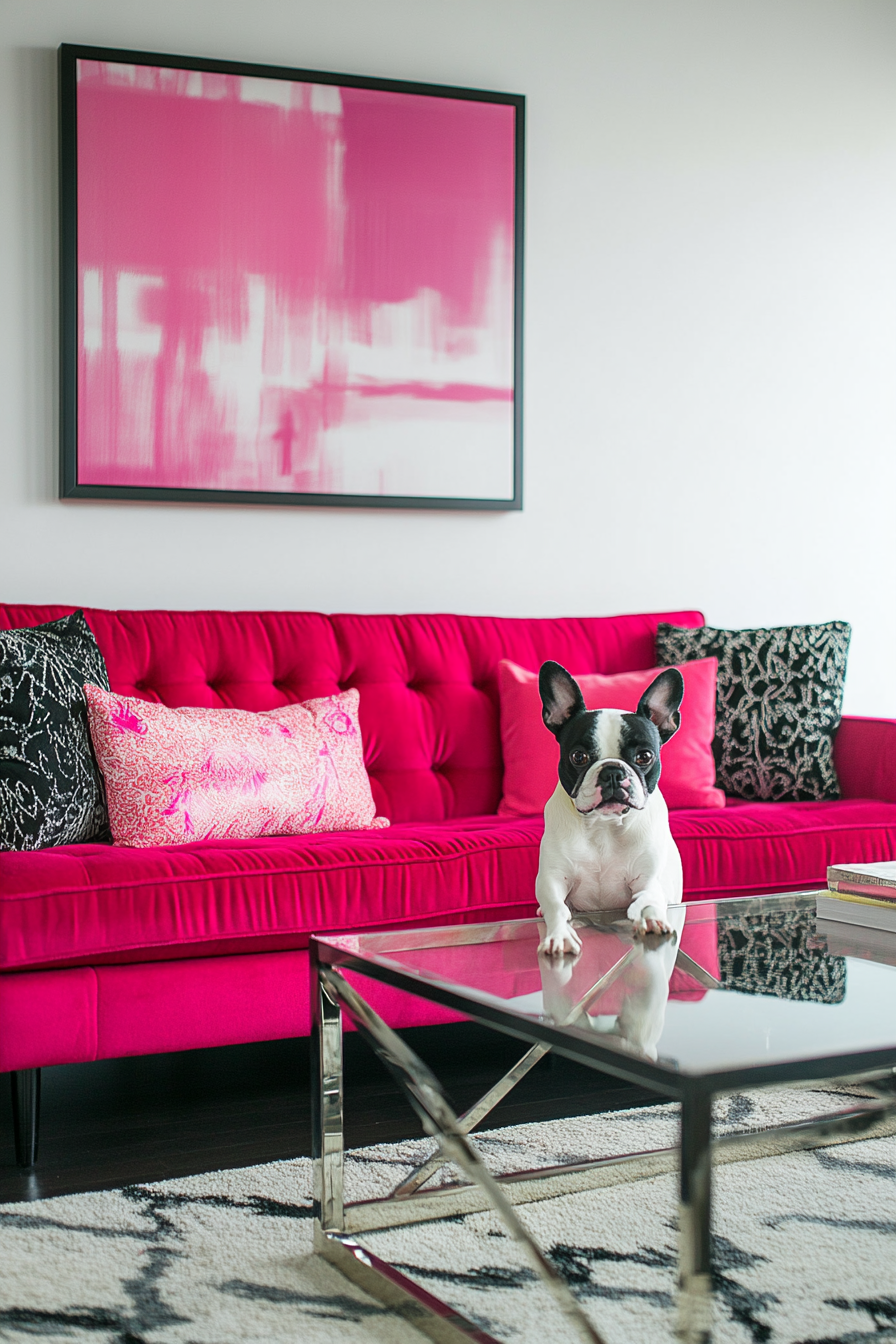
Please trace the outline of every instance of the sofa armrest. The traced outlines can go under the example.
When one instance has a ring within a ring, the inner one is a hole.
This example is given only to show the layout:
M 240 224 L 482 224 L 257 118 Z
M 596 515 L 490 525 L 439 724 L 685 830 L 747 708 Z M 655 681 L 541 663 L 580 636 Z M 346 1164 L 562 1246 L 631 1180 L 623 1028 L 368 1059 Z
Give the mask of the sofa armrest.
M 870 798 L 896 803 L 896 720 L 861 717 L 844 717 L 835 735 L 833 750 L 834 763 L 840 783 L 842 798 Z

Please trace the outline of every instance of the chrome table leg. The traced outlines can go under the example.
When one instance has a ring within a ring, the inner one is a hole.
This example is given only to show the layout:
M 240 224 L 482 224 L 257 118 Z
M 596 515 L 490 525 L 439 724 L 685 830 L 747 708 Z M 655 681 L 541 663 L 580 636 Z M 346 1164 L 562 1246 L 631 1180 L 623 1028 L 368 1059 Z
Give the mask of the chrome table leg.
M 314 1020 L 312 1032 L 312 1137 L 314 1217 L 325 1231 L 343 1232 L 344 1226 L 343 1053 L 341 1008 L 320 977 L 314 976 L 312 982 Z
M 712 1310 L 710 1222 L 712 1156 L 711 1147 L 711 1116 L 712 1094 L 707 1092 L 688 1092 L 681 1103 L 679 1236 L 679 1289 L 677 1334 L 684 1344 L 707 1344 L 711 1336 Z

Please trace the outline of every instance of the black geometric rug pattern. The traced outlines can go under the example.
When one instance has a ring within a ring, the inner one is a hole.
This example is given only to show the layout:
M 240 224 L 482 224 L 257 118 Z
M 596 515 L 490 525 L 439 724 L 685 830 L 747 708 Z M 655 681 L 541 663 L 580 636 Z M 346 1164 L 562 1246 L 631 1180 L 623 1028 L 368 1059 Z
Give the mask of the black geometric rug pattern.
M 422 1337 L 407 1319 L 367 1297 L 311 1252 L 311 1163 L 300 1159 L 112 1191 L 0 1206 L 0 1341 L 94 1341 L 98 1344 L 294 1344 L 418 1344 Z M 714 1340 L 727 1344 L 874 1344 L 896 1339 L 896 1138 L 885 1138 L 717 1167 L 714 1176 L 713 1278 L 715 1306 Z M 661 1176 L 522 1206 L 519 1212 L 610 1344 L 633 1340 L 661 1344 L 674 1339 L 677 1237 L 674 1177 Z M 366 1244 L 493 1335 L 511 1344 L 539 1344 L 569 1335 L 557 1309 L 495 1214 L 483 1213 L 365 1235 Z M 475 1139 L 492 1169 L 510 1171 L 675 1143 L 676 1108 L 665 1106 L 485 1132 Z M 718 1130 L 748 1130 L 841 1108 L 849 1099 L 827 1090 L 736 1095 L 718 1103 Z M 346 1158 L 347 1197 L 367 1198 L 385 1193 L 431 1149 L 424 1140 L 357 1150 Z

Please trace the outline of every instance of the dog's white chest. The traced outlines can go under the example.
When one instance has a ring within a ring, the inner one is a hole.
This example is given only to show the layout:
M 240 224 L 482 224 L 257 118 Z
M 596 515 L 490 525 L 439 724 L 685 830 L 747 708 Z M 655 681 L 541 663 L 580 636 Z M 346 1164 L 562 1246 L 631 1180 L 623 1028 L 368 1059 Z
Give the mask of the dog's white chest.
M 625 908 L 633 898 L 657 882 L 663 890 L 662 905 L 681 901 L 681 864 L 668 827 L 668 814 L 661 796 L 656 792 L 642 812 L 627 816 L 623 825 L 600 817 L 581 818 L 562 788 L 558 788 L 546 808 L 546 828 L 541 848 L 540 875 L 556 880 L 569 907 L 580 910 Z
M 572 908 L 582 910 L 625 907 L 630 899 L 633 873 L 629 846 L 618 842 L 622 837 L 609 837 L 607 825 L 600 823 L 600 831 L 593 835 L 579 835 L 566 854 L 569 887 L 568 902 Z

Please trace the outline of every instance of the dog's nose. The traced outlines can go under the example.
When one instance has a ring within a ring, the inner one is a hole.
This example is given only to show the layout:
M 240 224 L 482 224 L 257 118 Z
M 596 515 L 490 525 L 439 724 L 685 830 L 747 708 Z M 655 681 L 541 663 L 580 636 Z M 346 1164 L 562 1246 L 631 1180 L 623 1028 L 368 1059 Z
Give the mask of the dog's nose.
M 626 772 L 622 766 L 612 764 L 608 764 L 601 769 L 598 776 L 598 781 L 602 788 L 606 790 L 615 790 L 621 787 L 625 778 Z

